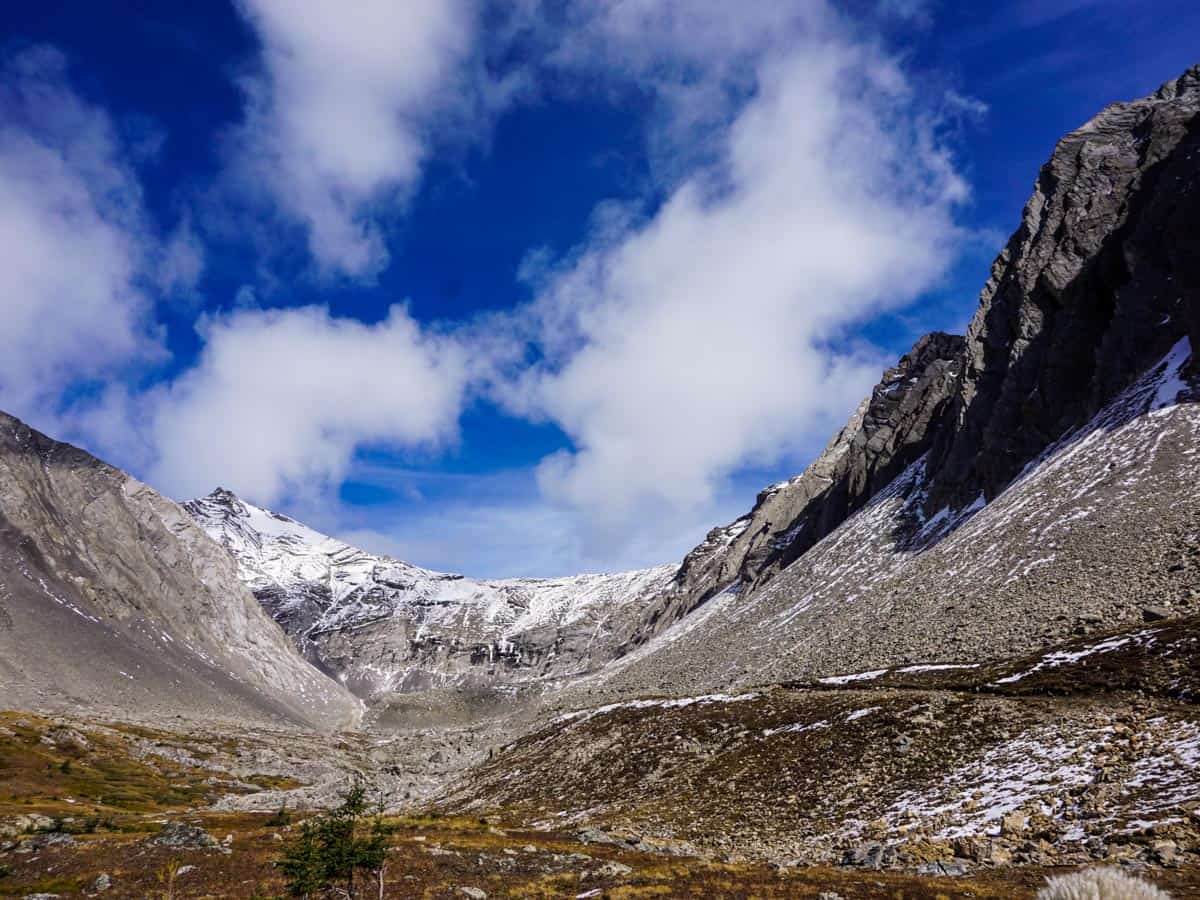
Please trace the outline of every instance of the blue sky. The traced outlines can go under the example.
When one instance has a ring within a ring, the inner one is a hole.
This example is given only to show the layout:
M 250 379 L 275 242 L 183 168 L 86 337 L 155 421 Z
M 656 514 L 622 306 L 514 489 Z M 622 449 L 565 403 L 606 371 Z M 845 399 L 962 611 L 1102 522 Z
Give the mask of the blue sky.
M 0 15 L 0 229 L 3 239 L 0 407 L 125 467 L 170 495 L 185 498 L 221 485 L 344 537 L 425 565 L 483 575 L 548 574 L 639 566 L 676 558 L 712 527 L 742 512 L 762 485 L 800 472 L 893 359 L 927 329 L 963 330 L 988 272 L 1056 138 L 1110 102 L 1142 96 L 1198 60 L 1200 12 L 1194 3 L 1061 0 L 980 5 L 916 0 L 758 0 L 734 5 L 714 0 L 371 0 L 346 9 L 296 0 L 242 0 L 228 4 L 8 4 Z

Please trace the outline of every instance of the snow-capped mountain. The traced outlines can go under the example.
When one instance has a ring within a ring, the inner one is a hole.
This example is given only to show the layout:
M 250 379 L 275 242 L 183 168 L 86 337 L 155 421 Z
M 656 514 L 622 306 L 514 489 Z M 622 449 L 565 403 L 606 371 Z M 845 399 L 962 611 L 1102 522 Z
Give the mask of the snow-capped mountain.
M 587 574 L 562 578 L 481 580 L 424 569 L 390 557 L 372 554 L 315 530 L 291 518 L 248 503 L 220 487 L 211 494 L 183 505 L 202 527 L 234 556 L 242 579 L 311 660 L 361 694 L 418 690 L 451 682 L 491 683 L 580 673 L 608 661 L 613 656 L 613 619 L 636 619 L 646 602 L 674 576 L 675 565 L 617 574 Z

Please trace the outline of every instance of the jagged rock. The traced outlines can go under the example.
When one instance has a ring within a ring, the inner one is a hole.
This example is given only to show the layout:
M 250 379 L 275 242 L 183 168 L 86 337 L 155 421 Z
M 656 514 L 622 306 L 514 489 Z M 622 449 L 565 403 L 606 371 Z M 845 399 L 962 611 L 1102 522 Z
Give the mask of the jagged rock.
M 687 555 L 673 581 L 651 612 L 650 624 L 630 630 L 626 644 L 641 643 L 733 582 L 747 588 L 764 583 L 834 529 L 927 450 L 954 391 L 964 349 L 963 337 L 937 332 L 925 335 L 890 369 L 827 448 L 801 475 L 761 491 L 751 512 L 723 528 L 713 529 L 704 542 Z
M 965 364 L 951 415 L 954 426 L 937 434 L 930 460 L 934 478 L 926 510 L 965 506 L 981 493 L 989 499 L 998 495 L 1026 464 L 1066 431 L 1081 425 L 1183 338 L 1200 336 L 1200 267 L 1195 254 L 1200 208 L 1195 176 L 1200 134 L 1194 123 L 1200 108 L 1200 68 L 1196 66 L 1145 99 L 1111 105 L 1085 125 L 1061 139 L 1040 174 L 1020 226 L 996 261 L 967 334 Z
M 885 846 L 879 842 L 873 841 L 854 846 L 843 854 L 842 865 L 874 869 L 880 869 L 894 860 L 895 852 L 893 848 Z
M 1160 864 L 1166 866 L 1170 866 L 1177 863 L 1179 854 L 1179 848 L 1177 842 L 1170 840 L 1156 841 L 1151 846 L 1151 853 L 1155 861 Z
M 1145 622 L 1154 622 L 1168 619 L 1172 617 L 1172 613 L 1170 609 L 1162 606 L 1149 606 L 1142 609 L 1142 617 Z
M 1004 816 L 1001 821 L 1001 834 L 1005 836 L 1010 836 L 1019 835 L 1025 832 L 1028 821 L 1028 816 L 1024 813 L 1019 811 L 1015 811 Z

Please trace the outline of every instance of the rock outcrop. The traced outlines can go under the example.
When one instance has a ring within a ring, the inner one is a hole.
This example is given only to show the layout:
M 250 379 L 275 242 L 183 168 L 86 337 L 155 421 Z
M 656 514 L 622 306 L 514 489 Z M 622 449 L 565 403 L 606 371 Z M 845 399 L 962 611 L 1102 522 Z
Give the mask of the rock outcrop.
M 626 657 L 611 676 L 623 688 L 683 690 L 836 669 L 841 664 L 885 665 L 908 658 L 972 658 L 1022 652 L 1080 629 L 1140 620 L 1158 595 L 1178 607 L 1191 597 L 1186 581 L 1195 549 L 1190 510 L 1200 472 L 1193 450 L 1198 430 L 1196 332 L 1200 294 L 1200 73 L 1198 66 L 1143 100 L 1113 105 L 1061 140 L 1039 177 L 1020 226 L 996 261 L 965 339 L 929 334 L 883 380 L 817 461 L 803 475 L 764 491 L 752 512 L 710 536 L 688 556 L 669 588 L 626 633 Z
M 643 641 L 735 582 L 744 590 L 756 588 L 805 553 L 926 452 L 944 416 L 960 370 L 964 344 L 963 337 L 936 332 L 924 336 L 883 377 L 874 390 L 816 460 L 801 475 L 761 491 L 752 510 L 726 527 L 713 529 L 702 543 L 686 556 L 667 590 L 658 598 L 647 622 L 635 624 L 627 639 L 631 644 Z
M 996 497 L 1055 443 L 1093 421 L 1108 404 L 1172 353 L 1196 372 L 1190 353 L 1200 331 L 1200 66 L 1143 99 L 1114 105 L 1061 140 L 1039 176 L 1021 224 L 995 262 L 965 339 L 938 333 L 926 335 L 882 380 L 820 457 L 802 475 L 764 490 L 749 514 L 713 532 L 687 556 L 668 589 L 651 606 L 646 620 L 631 625 L 622 644 L 628 651 L 642 645 L 725 590 L 751 596 L 881 494 L 909 465 L 922 458 L 921 474 L 904 488 L 915 498 L 904 521 L 894 522 L 897 547 L 941 536 L 942 529 L 927 530 L 927 519 L 958 519 Z M 1175 365 L 1168 380 L 1178 382 L 1179 399 L 1191 399 L 1193 390 Z
M 982 492 L 987 500 L 997 496 L 1032 459 L 1068 431 L 1081 426 L 1185 337 L 1200 347 L 1200 94 L 1199 65 L 1145 99 L 1113 105 L 1059 142 L 1038 178 L 1019 227 L 997 259 L 968 332 L 962 379 L 953 402 L 953 427 L 939 432 L 931 456 L 929 509 L 968 504 Z

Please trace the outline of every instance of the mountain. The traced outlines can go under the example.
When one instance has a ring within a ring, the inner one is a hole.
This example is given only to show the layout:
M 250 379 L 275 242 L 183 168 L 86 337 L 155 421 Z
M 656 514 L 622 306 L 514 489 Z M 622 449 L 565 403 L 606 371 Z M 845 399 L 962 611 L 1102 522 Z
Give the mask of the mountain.
M 309 659 L 365 697 L 442 688 L 577 684 L 576 703 L 594 696 L 736 688 L 747 684 L 914 663 L 1002 660 L 1086 633 L 1197 609 L 1197 428 L 1195 341 L 1200 340 L 1200 206 L 1196 177 L 1200 148 L 1200 71 L 1197 66 L 1142 100 L 1115 104 L 1061 140 L 1040 173 L 1020 225 L 996 260 L 965 338 L 937 332 L 924 336 L 890 369 L 820 456 L 799 476 L 763 490 L 749 513 L 712 533 L 678 565 L 614 576 L 488 581 L 438 573 L 358 550 L 220 490 L 185 507 L 232 554 L 242 578 Z
M 536 822 L 569 822 L 579 840 L 657 852 L 771 860 L 781 869 L 817 864 L 959 875 L 998 867 L 1112 864 L 1194 867 L 1200 848 L 1197 628 L 1200 624 L 1200 234 L 1200 66 L 1144 99 L 1113 105 L 1061 140 L 1039 175 L 1019 228 L 996 260 L 965 338 L 929 334 L 891 369 L 821 456 L 801 476 L 766 489 L 748 514 L 710 533 L 621 639 L 622 657 L 559 692 L 545 720 L 451 784 L 443 806 L 458 814 L 499 808 Z
M 73 447 L 49 438 L 0 412 L 0 675 L 6 707 L 33 709 L 83 708 L 126 718 L 217 718 L 291 723 L 324 729 L 355 725 L 362 704 L 305 662 L 239 579 L 231 559 L 176 505 L 126 474 Z
M 674 573 L 674 566 L 609 575 L 589 575 L 544 579 L 479 580 L 426 570 L 386 556 L 374 555 L 316 531 L 292 519 L 245 502 L 229 491 L 219 488 L 211 494 L 183 505 L 202 528 L 231 553 L 243 581 L 310 660 L 363 697 L 457 685 L 489 687 L 576 675 L 599 667 L 614 657 L 614 622 L 637 616 Z
M 1195 348 L 1200 320 L 1200 66 L 1142 100 L 1115 104 L 1061 140 L 1040 173 L 1018 229 L 996 260 L 965 339 L 927 334 L 885 377 L 821 456 L 799 477 L 767 489 L 747 515 L 710 535 L 685 560 L 678 577 L 621 639 L 625 655 L 611 676 L 614 691 L 710 688 L 921 661 L 996 659 L 1033 650 L 1073 634 L 1140 620 L 1150 607 L 1187 612 L 1197 604 L 1197 405 Z

